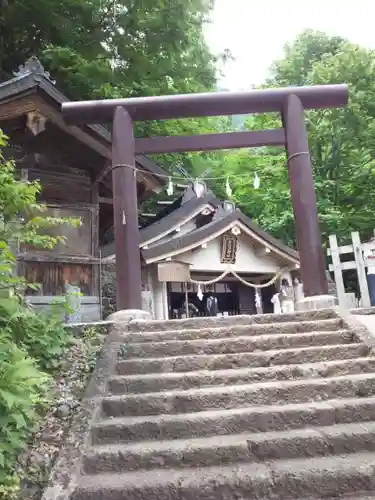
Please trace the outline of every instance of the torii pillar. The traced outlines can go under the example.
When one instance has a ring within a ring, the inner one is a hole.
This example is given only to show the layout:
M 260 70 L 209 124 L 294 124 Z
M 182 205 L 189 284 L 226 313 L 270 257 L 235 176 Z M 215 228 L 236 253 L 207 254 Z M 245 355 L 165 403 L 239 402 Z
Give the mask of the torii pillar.
M 300 99 L 295 95 L 289 95 L 286 101 L 282 115 L 286 139 L 287 165 L 296 232 L 297 244 L 300 257 L 300 267 L 305 297 L 298 306 L 302 309 L 314 309 L 336 305 L 336 298 L 328 295 L 328 285 L 325 270 L 325 264 L 317 208 L 316 194 L 314 186 L 312 164 L 309 149 L 307 132 L 303 106 Z
M 113 202 L 116 260 L 116 304 L 118 310 L 141 310 L 141 266 L 139 246 L 138 211 L 136 174 L 135 165 L 135 146 L 132 120 L 129 114 L 124 108 L 119 106 L 115 110 L 113 119 L 112 140 L 112 168 Z M 120 260 L 120 265 L 117 265 L 117 260 Z

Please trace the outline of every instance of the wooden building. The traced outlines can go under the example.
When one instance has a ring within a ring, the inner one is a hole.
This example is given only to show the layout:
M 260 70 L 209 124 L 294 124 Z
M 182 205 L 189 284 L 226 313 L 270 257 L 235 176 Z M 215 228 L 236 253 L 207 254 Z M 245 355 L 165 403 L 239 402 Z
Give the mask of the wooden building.
M 235 207 L 233 203 L 220 200 L 207 190 L 203 183 L 195 183 L 170 205 L 150 224 L 140 230 L 140 247 L 143 260 L 142 307 L 150 312 L 155 319 L 169 319 L 182 309 L 186 300 L 186 287 L 189 302 L 194 304 L 200 311 L 201 315 L 205 314 L 205 300 L 211 293 L 217 297 L 220 313 L 229 315 L 242 314 L 269 313 L 273 311 L 272 296 L 279 290 L 281 280 L 286 278 L 291 286 L 295 274 L 299 273 L 299 257 L 298 252 L 287 246 L 264 231 L 248 217 Z M 160 269 L 169 266 L 171 269 L 182 265 L 189 266 L 190 283 L 171 278 L 164 281 L 161 277 Z M 102 247 L 103 263 L 115 262 L 114 243 Z M 259 291 L 256 298 L 255 289 L 243 282 L 267 284 L 276 274 L 279 278 Z M 193 281 L 206 282 L 216 279 L 215 283 L 201 286 L 202 300 L 198 297 L 198 286 Z M 236 273 L 237 277 L 232 273 L 223 274 L 230 269 Z
M 29 281 L 40 284 L 40 290 L 29 298 L 32 303 L 43 306 L 64 293 L 68 284 L 79 287 L 82 293 L 82 320 L 100 319 L 100 245 L 106 232 L 113 224 L 111 160 L 111 140 L 109 132 L 100 125 L 70 126 L 65 123 L 61 115 L 61 104 L 68 100 L 59 90 L 39 61 L 33 57 L 22 66 L 12 79 L 0 84 L 0 128 L 9 136 L 9 146 L 4 153 L 15 160 L 22 180 L 40 180 L 42 187 L 40 200 L 47 205 L 49 215 L 81 217 L 82 227 L 61 226 L 55 229 L 68 238 L 66 245 L 60 244 L 51 251 L 22 248 L 18 249 L 18 269 Z M 138 197 L 141 201 L 162 188 L 164 171 L 145 156 L 136 157 Z

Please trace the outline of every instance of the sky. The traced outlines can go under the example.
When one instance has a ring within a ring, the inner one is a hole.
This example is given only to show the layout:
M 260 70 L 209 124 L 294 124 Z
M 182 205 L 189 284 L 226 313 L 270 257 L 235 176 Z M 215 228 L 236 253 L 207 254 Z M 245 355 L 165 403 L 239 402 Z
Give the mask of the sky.
M 375 48 L 375 0 L 216 0 L 216 5 L 212 17 L 212 23 L 206 27 L 206 39 L 213 53 L 217 54 L 228 48 L 236 60 L 226 65 L 224 78 L 219 83 L 220 87 L 230 89 L 245 89 L 263 82 L 273 61 L 282 57 L 285 44 L 294 40 L 299 33 L 306 29 L 320 30 L 330 35 L 339 35 L 365 47 Z

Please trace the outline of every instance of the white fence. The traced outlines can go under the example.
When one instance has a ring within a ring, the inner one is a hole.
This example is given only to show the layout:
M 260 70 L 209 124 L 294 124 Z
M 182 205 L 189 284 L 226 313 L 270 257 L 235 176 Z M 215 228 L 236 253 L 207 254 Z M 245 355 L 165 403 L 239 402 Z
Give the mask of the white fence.
M 371 305 L 366 274 L 367 261 L 364 257 L 364 253 L 371 249 L 375 249 L 375 242 L 368 243 L 361 243 L 359 232 L 351 232 L 352 243 L 344 246 L 338 246 L 336 235 L 329 235 L 329 247 L 326 254 L 331 257 L 332 262 L 329 266 L 329 271 L 333 270 L 339 304 L 344 307 L 350 308 L 361 307 L 370 307 Z M 345 288 L 343 274 L 347 270 L 356 270 L 357 274 L 360 293 L 360 297 L 359 302 L 356 298 L 354 293 L 346 293 Z M 352 254 L 351 260 L 342 260 L 343 255 L 349 256 Z

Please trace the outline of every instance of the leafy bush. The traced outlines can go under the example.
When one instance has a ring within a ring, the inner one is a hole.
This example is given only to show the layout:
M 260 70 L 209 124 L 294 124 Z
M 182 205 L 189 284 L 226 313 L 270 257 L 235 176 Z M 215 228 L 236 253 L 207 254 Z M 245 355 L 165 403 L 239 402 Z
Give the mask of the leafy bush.
M 49 377 L 38 369 L 34 361 L 28 356 L 26 352 L 15 344 L 6 330 L 0 330 L 0 484 L 11 486 L 17 457 L 25 445 L 27 438 L 37 419 L 37 409 L 45 400 L 45 396 L 48 386 Z
M 91 373 L 95 367 L 97 361 L 97 357 L 102 345 L 102 336 L 98 330 L 94 327 L 86 327 L 83 332 L 81 336 L 81 340 L 85 348 L 86 360 L 85 373 Z
M 65 238 L 47 235 L 48 227 L 67 223 L 78 225 L 80 220 L 48 217 L 43 214 L 45 207 L 37 202 L 37 196 L 41 188 L 38 182 L 21 182 L 16 179 L 16 171 L 14 162 L 4 160 L 0 149 L 0 498 L 10 500 L 15 498 L 19 480 L 16 469 L 17 458 L 24 447 L 43 409 L 48 405 L 47 397 L 50 379 L 50 373 L 58 367 L 63 351 L 69 345 L 70 337 L 64 330 L 61 319 L 61 313 L 49 315 L 37 313 L 27 307 L 23 299 L 23 291 L 28 285 L 23 278 L 15 274 L 16 257 L 11 248 L 24 244 L 44 248 L 51 248 Z M 5 137 L 0 130 L 0 148 L 6 144 Z
M 63 350 L 67 347 L 71 340 L 63 326 L 61 320 L 61 315 L 55 315 L 43 313 L 36 314 L 33 310 L 28 309 L 15 298 L 8 299 L 0 299 L 0 331 L 7 332 L 15 344 L 26 352 L 31 357 L 36 360 L 40 368 L 44 371 L 52 371 L 59 366 Z

